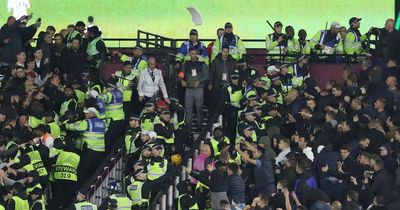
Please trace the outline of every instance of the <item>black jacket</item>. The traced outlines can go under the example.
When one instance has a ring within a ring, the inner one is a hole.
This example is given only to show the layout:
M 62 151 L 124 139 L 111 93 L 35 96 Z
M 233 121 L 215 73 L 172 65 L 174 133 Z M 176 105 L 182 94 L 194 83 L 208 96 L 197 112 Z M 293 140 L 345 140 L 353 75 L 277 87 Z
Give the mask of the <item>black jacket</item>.
M 72 49 L 68 49 L 66 48 L 61 52 L 60 61 L 60 70 L 62 74 L 71 74 L 76 76 L 80 76 L 80 75 L 86 68 L 86 57 L 85 53 L 81 50 L 80 49 L 76 51 Z

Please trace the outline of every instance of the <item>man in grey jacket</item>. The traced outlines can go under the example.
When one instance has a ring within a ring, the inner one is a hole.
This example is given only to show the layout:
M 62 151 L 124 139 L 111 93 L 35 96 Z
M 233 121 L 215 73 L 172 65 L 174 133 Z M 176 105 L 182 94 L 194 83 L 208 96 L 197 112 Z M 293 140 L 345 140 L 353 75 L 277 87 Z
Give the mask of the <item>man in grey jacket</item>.
M 188 126 L 188 130 L 191 131 L 192 126 L 192 122 L 193 104 L 195 104 L 196 111 L 197 115 L 197 127 L 200 128 L 202 124 L 203 118 L 202 112 L 202 108 L 204 101 L 204 87 L 205 83 L 208 79 L 209 75 L 208 67 L 205 63 L 198 60 L 197 51 L 195 48 L 189 50 L 191 60 L 186 62 L 183 69 L 184 72 L 180 73 L 181 77 L 181 83 L 182 87 L 186 88 L 185 93 L 185 108 L 187 113 L 186 124 Z

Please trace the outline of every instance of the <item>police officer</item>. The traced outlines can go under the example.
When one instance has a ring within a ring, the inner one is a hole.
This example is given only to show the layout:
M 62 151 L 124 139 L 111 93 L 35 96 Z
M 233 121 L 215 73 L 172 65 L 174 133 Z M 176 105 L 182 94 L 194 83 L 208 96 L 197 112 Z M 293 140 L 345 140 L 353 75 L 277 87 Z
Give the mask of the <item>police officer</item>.
M 82 190 L 78 192 L 76 196 L 76 200 L 77 202 L 69 208 L 67 209 L 70 210 L 97 210 L 97 206 L 93 204 L 88 201 L 87 200 L 87 195 L 85 191 Z
M 234 71 L 236 72 L 230 76 L 230 84 L 224 87 L 222 91 L 222 97 L 221 102 L 223 103 L 219 105 L 218 112 L 223 114 L 223 124 L 226 129 L 225 131 L 228 138 L 232 140 L 235 139 L 236 132 L 237 116 L 238 111 L 240 107 L 240 102 L 243 98 L 243 89 L 239 82 L 239 76 L 238 71 Z
M 143 50 L 141 46 L 137 45 L 133 47 L 133 57 L 130 57 L 121 53 L 117 51 L 113 52 L 114 55 L 117 54 L 123 62 L 125 61 L 129 61 L 133 64 L 132 65 L 134 71 L 133 72 L 136 77 L 140 74 L 140 72 L 144 70 L 148 67 L 146 55 L 143 55 Z
M 286 64 L 282 64 L 279 66 L 280 72 L 280 79 L 282 83 L 282 88 L 284 96 L 285 95 L 293 88 L 297 88 L 296 79 L 289 71 L 289 65 L 285 63 Z
M 85 115 L 85 120 L 81 120 L 74 123 L 67 123 L 65 126 L 67 130 L 78 131 L 83 132 L 81 133 L 82 141 L 82 153 L 81 158 L 86 161 L 80 161 L 78 168 L 78 182 L 77 187 L 80 188 L 84 183 L 86 179 L 94 173 L 97 168 L 97 163 L 104 158 L 105 148 L 105 123 L 97 117 L 98 111 L 94 107 L 90 107 L 84 111 Z
M 183 63 L 190 60 L 189 50 L 193 48 L 197 50 L 197 54 L 199 59 L 199 61 L 204 62 L 208 65 L 208 53 L 206 45 L 198 39 L 198 32 L 195 28 L 190 31 L 190 36 L 188 41 L 183 42 L 176 56 L 175 63 L 175 69 L 179 70 Z
M 75 78 L 72 82 L 73 91 L 74 91 L 76 99 L 75 97 L 75 99 L 78 105 L 78 107 L 83 105 L 87 90 L 86 84 L 85 83 L 82 78 Z M 88 77 L 89 75 L 89 73 L 87 72 L 82 72 L 82 77 Z
M 132 206 L 132 202 L 127 196 L 122 194 L 123 192 L 122 188 L 119 182 L 115 181 L 112 181 L 107 187 L 108 192 L 109 196 L 106 198 L 102 200 L 102 204 L 100 205 L 99 210 L 117 209 L 120 210 L 131 210 Z
M 72 86 L 67 86 L 64 88 L 64 92 L 65 98 L 61 105 L 60 109 L 59 116 L 62 116 L 68 111 L 76 112 L 78 107 L 78 101 L 77 97 L 76 97 L 73 89 Z
M 215 157 L 220 154 L 220 150 L 218 148 L 219 143 L 222 142 L 223 142 L 229 145 L 230 144 L 230 140 L 226 137 L 223 134 L 222 126 L 219 126 L 214 128 L 212 137 L 209 139 L 209 143 L 211 147 L 212 151 L 213 157 Z
M 129 116 L 132 114 L 132 110 L 134 109 L 133 105 L 132 100 L 133 87 L 135 87 L 136 80 L 136 76 L 132 71 L 132 64 L 130 61 L 127 61 L 123 62 L 123 69 L 120 71 L 116 71 L 112 76 L 118 80 L 117 86 L 123 93 L 123 105 L 125 116 Z
M 110 151 L 114 143 L 119 137 L 123 136 L 123 131 L 122 133 L 120 129 L 124 127 L 124 123 L 125 115 L 123 109 L 123 95 L 121 91 L 117 88 L 115 79 L 110 79 L 107 83 L 106 88 L 107 92 L 100 96 L 103 100 L 106 105 L 106 117 L 111 119 L 106 135 L 106 151 Z
M 177 210 L 198 210 L 199 208 L 197 204 L 197 199 L 191 195 L 192 193 L 192 188 L 189 182 L 190 181 L 182 181 L 178 183 L 177 188 L 178 189 L 180 194 L 178 198 L 178 206 Z
M 312 38 L 310 42 L 311 49 L 316 53 L 319 54 L 343 54 L 343 45 L 341 41 L 339 33 L 341 27 L 339 23 L 337 22 L 332 22 L 330 30 L 322 30 L 317 32 Z
M 27 173 L 25 186 L 26 192 L 28 195 L 35 189 L 33 188 L 38 188 L 42 189 L 42 187 L 39 182 L 39 173 L 36 171 L 31 171 Z
M 243 58 L 246 53 L 246 49 L 242 41 L 239 36 L 233 34 L 233 25 L 229 22 L 227 22 L 224 27 L 225 27 L 225 33 L 221 36 L 220 36 L 215 40 L 214 45 L 212 49 L 212 60 L 214 60 L 217 55 L 222 51 L 222 47 L 229 47 L 229 54 L 236 60 L 240 60 L 238 59 Z
M 154 119 L 155 119 L 157 115 L 155 110 L 155 106 L 154 102 L 147 102 L 145 105 L 145 107 L 140 116 L 141 124 L 141 129 L 146 131 L 150 131 L 154 130 Z
M 306 54 L 306 55 L 310 54 L 311 50 L 310 41 L 308 40 L 306 40 L 307 34 L 306 30 L 302 29 L 300 29 L 298 33 L 298 40 L 300 47 L 300 53 L 302 54 Z
M 53 138 L 60 138 L 61 136 L 61 131 L 60 127 L 55 120 L 55 115 L 54 111 L 50 110 L 49 110 L 45 112 L 45 121 L 48 127 L 48 129 L 50 132 L 51 136 L 53 136 Z
M 166 155 L 169 156 L 174 150 L 173 145 L 174 147 L 174 137 L 175 139 L 174 132 L 174 126 L 171 122 L 171 113 L 169 110 L 165 109 L 160 111 L 160 116 L 155 119 L 154 122 L 154 130 L 157 134 L 157 140 L 161 142 L 166 150 Z
M 10 200 L 7 205 L 6 209 L 24 210 L 28 210 L 29 208 L 28 197 L 24 189 L 24 185 L 18 182 L 15 182 L 12 187 L 12 194 L 13 194 Z
M 353 17 L 349 20 L 349 22 L 350 28 L 348 29 L 345 40 L 344 45 L 344 52 L 348 55 L 359 54 L 363 51 L 362 42 L 364 42 L 368 37 L 369 33 L 362 35 L 361 36 L 360 30 L 359 32 L 361 18 Z
M 133 207 L 134 210 L 144 210 L 148 208 L 150 196 L 150 192 L 154 190 L 163 183 L 170 177 L 175 176 L 173 175 L 177 173 L 174 169 L 156 179 L 152 180 L 148 180 L 148 175 L 143 168 L 139 168 L 134 172 L 129 180 L 126 185 L 127 185 L 126 189 L 128 196 L 132 201 Z
M 32 203 L 30 210 L 46 210 L 45 204 L 42 198 L 43 198 L 43 190 L 40 188 L 36 187 L 31 191 L 30 196 Z
M 79 42 L 82 43 L 82 40 L 85 29 L 85 25 L 83 21 L 77 21 L 75 25 L 74 30 L 69 33 L 66 38 L 68 48 L 71 44 L 73 39 L 77 39 L 81 41 Z
M 298 55 L 297 57 L 297 61 L 296 63 L 289 66 L 289 72 L 293 75 L 295 79 L 295 83 L 297 84 L 297 87 L 301 88 L 305 79 L 309 77 L 310 77 L 309 71 L 308 60 L 309 59 L 307 55 Z
M 55 201 L 56 208 L 66 208 L 72 201 L 74 193 L 77 189 L 78 173 L 78 168 L 80 161 L 80 156 L 66 148 L 63 151 L 63 144 L 54 146 L 59 150 L 59 153 L 52 168 L 53 176 L 54 180 L 53 191 L 53 197 Z
M 267 54 L 276 54 L 273 56 L 267 56 L 267 60 L 271 60 L 273 62 L 271 63 L 278 62 L 282 60 L 283 60 L 283 55 L 286 53 L 287 49 L 287 44 L 286 35 L 282 33 L 282 29 L 283 25 L 280 21 L 278 21 L 274 23 L 274 33 L 268 34 L 266 38 L 266 46 Z
M 295 39 L 294 37 L 295 33 L 293 27 L 291 26 L 287 26 L 285 29 L 285 31 L 287 35 L 287 54 L 289 54 L 285 59 L 286 62 L 295 62 L 296 60 L 296 56 L 292 56 L 295 54 L 299 54 L 301 50 L 301 48 L 298 39 Z
M 141 139 L 140 138 L 140 135 L 142 131 L 140 125 L 140 120 L 139 116 L 135 115 L 131 115 L 129 119 L 129 130 L 126 132 L 125 137 L 125 150 L 127 155 L 129 155 L 136 152 L 138 150 L 139 150 L 142 145 L 138 144 L 141 142 L 137 140 Z
M 163 157 L 164 155 L 164 149 L 162 145 L 156 145 L 152 147 L 152 156 L 151 161 L 147 166 L 147 173 L 148 171 L 147 178 L 150 180 L 154 180 L 160 177 L 166 173 L 171 169 L 169 163 L 167 159 Z
M 103 40 L 101 36 L 102 32 L 100 32 L 98 27 L 97 26 L 93 26 L 88 29 L 87 47 L 86 50 L 87 55 L 86 59 L 88 62 L 90 66 L 95 67 L 99 69 L 99 74 L 101 78 L 104 78 L 104 60 L 108 53 L 108 51 Z

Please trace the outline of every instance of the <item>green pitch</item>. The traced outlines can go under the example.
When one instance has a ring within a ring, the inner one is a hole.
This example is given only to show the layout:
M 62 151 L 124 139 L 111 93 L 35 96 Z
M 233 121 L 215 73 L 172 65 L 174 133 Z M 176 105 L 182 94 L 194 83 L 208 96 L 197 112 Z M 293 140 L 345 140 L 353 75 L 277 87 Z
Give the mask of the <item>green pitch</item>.
M 155 33 L 172 38 L 186 38 L 190 29 L 194 28 L 198 29 L 201 38 L 214 38 L 217 28 L 222 27 L 227 20 L 234 24 L 234 32 L 243 38 L 263 38 L 272 31 L 266 23 L 267 18 L 272 24 L 279 19 L 284 26 L 291 24 L 297 32 L 300 28 L 306 28 L 309 38 L 325 27 L 325 22 L 337 21 L 348 28 L 348 19 L 353 16 L 363 18 L 360 31 L 365 32 L 372 26 L 382 27 L 386 19 L 394 17 L 394 0 L 337 0 L 331 1 L 321 0 L 192 0 L 60 0 L 30 0 L 31 7 L 28 11 L 34 13 L 34 19 L 42 17 L 42 30 L 49 24 L 54 25 L 58 30 L 78 20 L 86 21 L 89 14 L 95 17 L 95 23 L 102 29 L 105 38 L 134 38 L 138 29 Z M 199 26 L 194 25 L 190 14 L 187 10 L 186 6 L 194 6 L 201 14 L 203 18 L 203 25 Z M 7 0 L 0 0 L 0 16 L 3 23 L 11 13 L 7 11 Z

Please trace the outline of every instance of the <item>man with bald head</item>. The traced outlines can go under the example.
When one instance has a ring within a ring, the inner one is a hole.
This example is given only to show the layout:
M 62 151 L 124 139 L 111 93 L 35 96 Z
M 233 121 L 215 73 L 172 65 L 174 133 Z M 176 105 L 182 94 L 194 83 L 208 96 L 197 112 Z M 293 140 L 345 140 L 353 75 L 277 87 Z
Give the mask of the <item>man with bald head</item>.
M 378 49 L 378 54 L 384 61 L 388 61 L 389 57 L 389 47 L 392 43 L 393 44 L 391 40 L 392 38 L 392 34 L 394 34 L 395 28 L 394 30 L 395 23 L 394 19 L 388 19 L 385 24 L 385 27 L 382 29 L 380 29 L 380 33 L 379 38 L 381 42 L 380 41 L 380 46 Z

